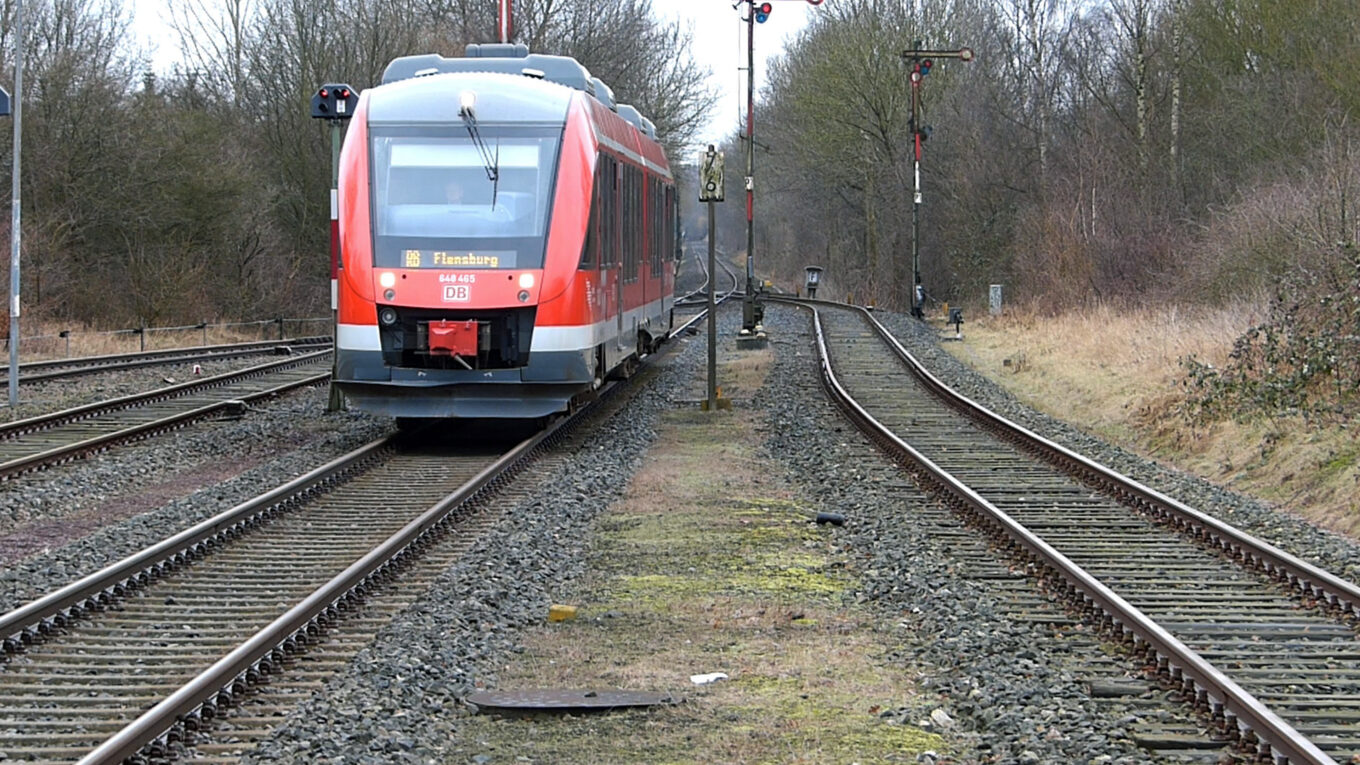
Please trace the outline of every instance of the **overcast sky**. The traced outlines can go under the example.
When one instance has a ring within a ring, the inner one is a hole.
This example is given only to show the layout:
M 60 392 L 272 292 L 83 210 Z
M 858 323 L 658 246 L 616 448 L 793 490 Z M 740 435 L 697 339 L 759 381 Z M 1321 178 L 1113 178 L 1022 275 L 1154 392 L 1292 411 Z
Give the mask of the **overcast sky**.
M 746 26 L 741 21 L 746 5 L 734 10 L 731 0 L 652 0 L 656 13 L 693 25 L 696 58 L 712 70 L 713 85 L 720 90 L 721 97 L 707 128 L 699 135 L 703 142 L 717 141 L 737 128 L 745 98 L 744 68 L 746 64 Z M 780 52 L 818 10 L 804 0 L 772 0 L 774 8 L 767 23 L 756 25 L 755 41 L 757 88 L 764 84 L 767 69 L 765 59 Z M 159 71 L 167 71 L 178 59 L 178 41 L 165 22 L 169 0 L 126 0 L 134 15 L 134 29 L 139 43 L 153 54 L 153 65 Z

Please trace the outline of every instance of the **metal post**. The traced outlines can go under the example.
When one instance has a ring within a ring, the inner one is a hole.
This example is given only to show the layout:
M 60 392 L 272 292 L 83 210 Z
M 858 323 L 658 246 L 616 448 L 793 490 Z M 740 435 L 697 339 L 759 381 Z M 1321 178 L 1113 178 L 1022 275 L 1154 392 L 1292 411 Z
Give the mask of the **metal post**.
M 335 383 L 338 373 L 338 272 L 336 268 L 339 263 L 338 200 L 338 171 L 341 142 L 341 127 L 339 119 L 330 120 L 332 144 L 332 183 L 330 195 L 331 205 L 331 229 L 333 260 L 331 285 L 333 317 L 332 373 L 328 388 L 328 412 L 344 411 L 345 407 L 344 398 Z M 282 322 L 279 329 L 282 335 Z
M 715 287 L 716 281 L 715 236 L 715 204 L 711 199 L 708 203 L 708 267 L 709 281 L 707 295 L 708 325 L 708 383 L 707 392 L 708 412 L 717 411 L 717 399 L 716 348 L 717 344 Z
M 15 63 L 15 92 L 13 96 L 13 146 L 10 301 L 8 388 L 8 401 L 12 409 L 18 405 L 18 378 L 19 356 L 21 215 L 21 111 L 23 99 L 22 80 L 25 46 L 24 41 L 23 0 L 16 0 L 15 7 L 16 20 L 14 53 Z
M 920 74 L 914 72 L 912 78 L 912 113 L 911 122 L 914 145 L 914 178 L 912 216 L 912 281 L 910 297 L 912 307 L 911 312 L 914 317 L 919 319 L 923 318 L 923 306 L 919 254 L 919 231 L 920 209 L 922 201 L 920 169 L 922 147 L 919 109 L 920 103 Z
M 747 155 L 745 183 L 747 196 L 747 246 L 745 295 L 743 301 L 743 332 L 755 333 L 759 318 L 759 309 L 757 305 L 754 266 L 754 232 L 753 223 L 754 189 L 754 41 L 755 15 L 754 0 L 750 0 L 747 19 L 748 29 L 748 66 L 747 70 L 748 88 L 747 121 Z M 710 279 L 714 275 L 710 270 Z

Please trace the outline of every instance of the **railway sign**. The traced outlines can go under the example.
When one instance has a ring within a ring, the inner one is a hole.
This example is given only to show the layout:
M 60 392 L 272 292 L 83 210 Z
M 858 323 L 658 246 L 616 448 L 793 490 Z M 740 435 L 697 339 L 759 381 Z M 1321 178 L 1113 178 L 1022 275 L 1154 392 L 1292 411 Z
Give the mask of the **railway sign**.
M 724 202 L 724 154 L 710 145 L 707 151 L 701 155 L 701 163 L 699 197 L 699 202 Z
M 11 101 L 10 94 L 4 88 L 0 87 L 0 116 L 9 116 L 11 113 Z

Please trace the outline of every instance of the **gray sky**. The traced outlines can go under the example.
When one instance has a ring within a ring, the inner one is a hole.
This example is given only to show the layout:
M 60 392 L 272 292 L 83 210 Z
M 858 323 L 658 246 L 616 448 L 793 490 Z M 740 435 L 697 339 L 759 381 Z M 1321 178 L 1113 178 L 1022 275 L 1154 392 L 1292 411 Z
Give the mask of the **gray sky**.
M 658 14 L 693 25 L 696 58 L 713 71 L 712 82 L 720 93 L 720 99 L 707 128 L 700 134 L 700 141 L 715 141 L 734 131 L 740 123 L 740 109 L 744 109 L 746 80 L 743 70 L 746 64 L 746 25 L 740 21 L 746 8 L 734 9 L 731 0 L 653 0 L 653 7 Z M 767 67 L 764 60 L 782 51 L 818 10 L 804 0 L 773 0 L 773 11 L 765 24 L 756 24 L 755 37 L 757 88 L 764 84 Z M 139 44 L 152 53 L 152 65 L 159 71 L 167 71 L 179 58 L 178 41 L 165 22 L 171 0 L 126 0 L 133 14 L 133 27 Z

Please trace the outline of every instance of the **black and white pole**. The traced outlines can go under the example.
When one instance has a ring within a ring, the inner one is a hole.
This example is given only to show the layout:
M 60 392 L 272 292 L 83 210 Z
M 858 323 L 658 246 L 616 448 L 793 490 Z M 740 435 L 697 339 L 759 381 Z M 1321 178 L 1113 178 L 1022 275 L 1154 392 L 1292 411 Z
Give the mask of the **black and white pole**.
M 932 68 L 935 59 L 953 58 L 967 62 L 973 59 L 973 51 L 967 47 L 951 50 L 923 50 L 920 40 L 914 42 L 914 48 L 902 52 L 902 57 L 913 64 L 910 74 L 911 92 L 911 118 L 910 127 L 913 138 L 913 187 L 911 263 L 912 281 L 910 300 L 912 315 L 920 320 L 924 315 L 924 292 L 921 278 L 919 244 L 920 208 L 922 203 L 921 166 L 924 142 L 929 135 L 931 129 L 921 124 L 921 84 Z
M 22 80 L 24 57 L 24 20 L 22 0 L 15 0 L 15 46 L 14 50 L 15 70 L 15 92 L 12 99 L 13 105 L 12 219 L 11 226 L 10 311 L 9 340 L 8 399 L 11 410 L 18 405 L 18 378 L 20 327 L 20 262 L 21 240 L 21 144 L 22 124 L 21 120 Z

